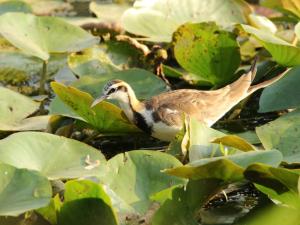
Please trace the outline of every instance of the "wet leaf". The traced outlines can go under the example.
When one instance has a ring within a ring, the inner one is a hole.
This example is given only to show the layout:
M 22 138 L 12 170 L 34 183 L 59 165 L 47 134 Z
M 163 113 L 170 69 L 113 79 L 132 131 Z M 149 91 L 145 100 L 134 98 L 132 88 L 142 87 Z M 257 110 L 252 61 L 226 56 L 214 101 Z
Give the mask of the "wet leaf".
M 90 124 L 102 132 L 112 133 L 117 132 L 117 133 L 124 132 L 140 132 L 137 128 L 127 120 L 126 116 L 122 113 L 121 109 L 108 102 L 104 101 L 92 108 L 90 107 L 94 99 L 87 93 L 72 87 L 68 87 L 62 84 L 56 82 L 52 82 L 51 85 L 54 91 L 65 104 L 72 110 L 83 120 Z
M 45 61 L 49 59 L 51 53 L 60 53 L 77 51 L 91 46 L 97 43 L 98 39 L 94 37 L 82 29 L 65 22 L 59 18 L 49 17 L 38 17 L 30 14 L 18 13 L 7 13 L 0 17 L 0 33 L 11 43 L 26 53 L 40 58 Z
M 282 65 L 287 66 L 293 66 L 300 65 L 300 48 L 293 45 L 281 39 L 274 35 L 269 32 L 261 30 L 258 29 L 247 25 L 241 25 L 242 29 L 246 32 L 254 36 L 269 52 L 272 56 L 275 61 Z
M 189 0 L 185 1 L 175 0 L 171 1 L 165 0 L 155 0 L 151 1 L 145 0 L 135 2 L 134 7 L 128 10 L 123 14 L 122 21 L 124 28 L 129 32 L 146 37 L 145 40 L 155 42 L 171 42 L 173 32 L 181 25 L 187 22 L 197 23 L 202 22 L 214 21 L 223 27 L 227 27 L 234 24 L 246 22 L 246 16 L 251 11 L 248 5 L 244 1 L 238 0 L 229 0 L 225 2 L 221 0 L 204 0 L 200 1 L 196 0 Z
M 80 199 L 67 202 L 63 205 L 58 216 L 58 225 L 83 225 L 81 224 L 90 225 L 117 225 L 118 223 L 113 213 L 112 208 L 108 205 L 102 200 L 97 198 L 83 198 L 85 199 Z
M 46 133 L 36 132 L 21 132 L 13 134 L 6 138 L 0 141 L 0 161 L 14 166 L 18 168 L 25 168 L 38 171 L 52 180 L 57 179 L 76 178 L 86 176 L 101 176 L 101 169 L 106 165 L 106 161 L 103 155 L 96 149 L 78 141 Z M 92 168 L 91 165 L 95 165 Z
M 240 64 L 240 54 L 239 47 L 234 34 L 230 32 L 222 30 L 214 23 L 208 23 L 192 24 L 188 23 L 178 28 L 173 36 L 173 40 L 175 57 L 179 64 L 186 70 L 196 75 L 201 83 L 220 86 L 225 84 L 233 80 L 235 76 L 235 72 Z M 229 65 L 225 59 L 231 58 L 231 62 Z
M 267 150 L 265 151 L 253 151 L 236 154 L 232 155 L 201 159 L 180 167 L 165 170 L 165 173 L 176 176 L 195 180 L 212 178 L 222 180 L 227 183 L 232 182 L 239 181 L 244 179 L 243 173 L 245 168 L 251 164 L 259 162 L 264 163 L 275 166 L 279 165 L 282 159 L 282 155 L 279 151 L 275 150 Z
M 295 111 L 287 114 L 273 121 L 262 126 L 256 128 L 257 134 L 261 141 L 263 145 L 266 149 L 278 149 L 283 155 L 283 161 L 290 163 L 300 163 L 300 139 L 298 138 L 300 134 L 300 110 Z
M 256 150 L 256 148 L 252 145 L 249 143 L 244 139 L 238 136 L 234 135 L 229 135 L 225 136 L 222 137 L 218 138 L 217 138 L 212 141 L 212 143 L 222 144 L 226 146 L 233 147 L 243 151 L 249 151 Z
M 300 66 L 298 66 L 293 68 L 281 79 L 272 85 L 264 89 L 260 98 L 259 103 L 259 112 L 268 112 L 287 109 L 295 108 L 300 106 L 300 99 L 295 96 L 300 96 L 300 91 L 299 87 L 300 83 L 300 75 L 299 77 L 300 70 Z
M 151 203 L 150 196 L 171 186 L 185 183 L 184 179 L 169 176 L 161 172 L 162 169 L 170 168 L 182 165 L 176 158 L 168 154 L 152 151 L 137 150 L 119 154 L 108 161 L 108 169 L 107 173 L 101 182 L 108 186 L 118 197 L 122 199 L 134 209 L 137 213 L 142 214 L 146 212 Z
M 261 191 L 270 197 L 271 199 L 276 200 L 282 203 L 294 206 L 300 206 L 300 200 L 298 190 L 298 183 L 300 172 L 298 171 L 282 168 L 276 168 L 268 166 L 263 164 L 258 163 L 249 166 L 245 172 L 245 177 L 256 184 L 256 187 Z
M 51 186 L 47 178 L 43 176 L 39 173 L 25 169 L 18 169 L 12 166 L 0 162 L 0 215 L 4 216 L 16 216 L 24 212 L 41 207 L 47 205 L 50 201 L 52 193 Z

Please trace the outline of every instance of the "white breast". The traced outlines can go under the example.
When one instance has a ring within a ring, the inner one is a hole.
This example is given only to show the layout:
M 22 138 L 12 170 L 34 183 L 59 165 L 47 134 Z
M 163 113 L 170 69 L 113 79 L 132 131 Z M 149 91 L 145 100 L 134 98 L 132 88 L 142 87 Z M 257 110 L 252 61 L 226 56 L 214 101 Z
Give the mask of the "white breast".
M 167 141 L 171 141 L 175 136 L 181 129 L 181 127 L 173 126 L 171 127 L 160 121 L 158 122 L 154 122 L 152 114 L 154 112 L 151 110 L 144 109 L 141 113 L 144 117 L 148 125 L 152 126 L 152 136 L 161 140 Z

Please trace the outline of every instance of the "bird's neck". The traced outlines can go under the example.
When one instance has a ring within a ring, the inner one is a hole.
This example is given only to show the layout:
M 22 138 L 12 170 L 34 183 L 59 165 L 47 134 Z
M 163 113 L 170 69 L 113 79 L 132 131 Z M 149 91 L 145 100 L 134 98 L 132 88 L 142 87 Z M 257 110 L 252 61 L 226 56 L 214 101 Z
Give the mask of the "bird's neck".
M 120 99 L 119 104 L 120 102 L 120 106 L 125 113 L 129 120 L 134 123 L 135 121 L 135 113 L 138 113 L 144 110 L 145 107 L 144 104 L 137 99 L 135 94 L 133 90 L 128 85 L 127 90 L 127 91 L 124 96 Z

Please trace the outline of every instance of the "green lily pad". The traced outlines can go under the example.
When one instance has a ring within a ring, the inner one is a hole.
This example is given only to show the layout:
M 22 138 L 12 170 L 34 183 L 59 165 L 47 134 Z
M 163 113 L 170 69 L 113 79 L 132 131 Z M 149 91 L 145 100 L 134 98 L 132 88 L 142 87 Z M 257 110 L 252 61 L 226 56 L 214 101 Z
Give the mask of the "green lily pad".
M 58 225 L 83 225 L 81 224 L 88 225 L 117 225 L 118 223 L 113 213 L 112 208 L 108 205 L 102 200 L 97 198 L 85 198 L 83 199 L 75 200 L 67 202 L 63 205 L 58 215 Z
M 233 80 L 235 76 L 235 72 L 239 66 L 241 61 L 239 47 L 234 34 L 230 32 L 222 30 L 214 23 L 208 23 L 192 24 L 188 23 L 179 27 L 173 35 L 173 40 L 175 57 L 178 62 L 183 68 L 199 77 L 199 82 L 203 82 L 206 84 L 221 86 Z M 231 63 L 227 63 L 226 59 L 231 58 Z
M 246 16 L 251 11 L 247 3 L 241 0 L 229 0 L 225 2 L 221 0 L 189 0 L 185 1 L 175 0 L 171 1 L 165 0 L 155 0 L 151 1 L 144 0 L 135 2 L 133 8 L 129 9 L 123 14 L 122 21 L 124 28 L 129 32 L 146 37 L 145 40 L 155 42 L 171 42 L 173 32 L 181 25 L 187 22 L 198 23 L 196 22 L 214 21 L 219 25 L 226 27 L 238 23 L 242 23 L 246 22 Z
M 196 211 L 202 208 L 207 202 L 207 201 L 221 190 L 223 186 L 221 181 L 216 179 L 202 179 L 204 180 L 193 181 L 189 181 L 186 187 L 176 186 L 164 190 L 152 196 L 152 200 L 154 200 L 160 203 L 160 206 L 153 216 L 151 222 L 152 225 L 163 225 L 167 224 L 188 225 L 197 225 L 198 223 L 195 217 Z
M 298 138 L 300 134 L 300 110 L 295 111 L 287 114 L 273 121 L 262 126 L 256 128 L 257 134 L 263 145 L 267 149 L 278 149 L 283 155 L 283 161 L 290 163 L 300 163 L 300 139 Z
M 43 176 L 38 172 L 32 171 L 25 169 L 18 169 L 10 165 L 0 163 L 0 216 L 16 216 L 24 212 L 42 207 L 48 204 L 50 201 L 52 193 L 51 186 L 47 178 Z
M 295 27 L 295 32 L 298 39 L 299 41 L 300 39 L 300 23 L 299 21 Z
M 216 139 L 212 141 L 212 143 L 216 143 L 225 145 L 229 147 L 233 147 L 243 151 L 249 151 L 256 150 L 256 148 L 244 139 L 236 135 L 227 135 Z
M 71 180 L 73 181 L 68 181 L 65 185 L 64 200 L 65 202 L 86 198 L 98 198 L 103 200 L 107 205 L 111 206 L 111 201 L 109 197 L 106 193 L 101 185 L 91 181 L 87 180 Z
M 275 61 L 282 65 L 287 66 L 293 66 L 300 65 L 300 48 L 293 45 L 289 43 L 269 32 L 262 30 L 246 25 L 241 25 L 242 29 L 246 32 L 254 36 L 270 53 Z
M 249 18 L 249 22 L 252 26 L 265 31 L 270 32 L 274 34 L 277 32 L 277 28 L 275 24 L 270 20 L 267 17 L 254 14 L 250 14 L 248 18 Z
M 60 199 L 59 194 L 57 194 L 52 198 L 50 202 L 46 207 L 40 208 L 36 210 L 35 211 L 52 224 L 57 224 L 57 215 L 60 210 L 62 203 Z
M 101 21 L 109 22 L 120 23 L 122 15 L 126 9 L 127 10 L 129 8 L 129 4 L 119 4 L 115 3 L 109 4 L 100 4 L 95 1 L 92 1 L 89 6 L 90 11 L 94 13 L 97 17 L 101 19 Z
M 283 12 L 289 12 L 296 16 L 300 18 L 300 4 L 298 0 L 263 0 L 261 3 L 261 5 L 266 7 L 273 8 L 279 10 Z
M 28 97 L 20 94 L 4 87 L 0 87 L 0 105 L 1 103 L 0 112 L 0 131 L 11 131 L 34 130 L 41 130 L 46 128 L 49 120 L 51 116 L 41 116 L 26 118 L 39 109 L 40 103 L 34 101 Z
M 243 173 L 245 168 L 250 165 L 257 162 L 265 163 L 274 166 L 278 166 L 282 159 L 282 155 L 279 151 L 275 150 L 267 150 L 265 151 L 253 151 L 236 154 L 232 155 L 201 159 L 202 160 L 195 161 L 189 164 L 175 168 L 165 170 L 166 173 L 172 175 L 185 178 L 198 180 L 199 179 L 204 179 L 213 178 L 221 180 L 225 182 L 233 182 L 242 180 L 244 178 Z
M 124 114 L 122 114 L 122 110 L 114 105 L 105 101 L 104 101 L 92 108 L 90 107 L 94 99 L 87 93 L 72 87 L 68 87 L 62 84 L 55 82 L 51 83 L 52 88 L 62 101 L 79 116 L 79 118 L 90 124 L 102 132 L 114 133 L 115 132 L 119 133 L 122 132 L 140 132 L 134 125 L 130 123 Z
M 32 11 L 31 7 L 26 2 L 20 1 L 10 0 L 12 1 L 5 1 L 0 3 L 0 15 L 1 15 L 8 12 L 18 12 L 31 13 Z
M 60 53 L 77 51 L 91 46 L 97 43 L 99 40 L 80 28 L 72 25 L 58 18 L 52 17 L 38 17 L 30 14 L 18 13 L 6 13 L 0 17 L 0 33 L 11 43 L 26 53 L 40 58 L 45 61 L 49 59 L 51 53 Z
M 300 75 L 299 77 L 300 70 L 300 66 L 298 66 L 293 68 L 281 79 L 275 83 L 268 87 L 264 89 L 260 98 L 259 103 L 259 112 L 268 112 L 287 109 L 294 108 L 300 106 L 300 99 L 295 96 L 300 96 L 300 92 L 299 88 L 300 82 Z
M 139 99 L 148 99 L 155 95 L 157 95 L 163 92 L 167 91 L 167 87 L 165 83 L 159 78 L 152 73 L 146 70 L 136 68 L 134 69 L 125 70 L 111 73 L 102 74 L 101 76 L 93 76 L 95 75 L 85 76 L 81 77 L 78 81 L 74 82 L 73 85 L 81 90 L 85 91 L 89 93 L 94 97 L 99 97 L 105 84 L 109 81 L 114 79 L 118 79 L 123 80 L 129 84 L 134 89 L 135 93 Z M 151 85 L 151 89 L 149 88 Z
M 101 181 L 106 185 L 120 198 L 128 204 L 138 213 L 144 214 L 151 204 L 150 196 L 174 185 L 185 184 L 186 181 L 183 179 L 169 176 L 161 172 L 162 169 L 170 168 L 180 166 L 182 165 L 176 158 L 168 154 L 152 151 L 138 150 L 140 151 L 132 151 L 120 154 L 119 154 L 108 161 L 108 170 L 106 175 Z
M 270 197 L 271 199 L 276 200 L 282 203 L 294 206 L 300 206 L 300 201 L 298 189 L 298 183 L 300 172 L 298 171 L 282 168 L 277 168 L 271 167 L 267 165 L 257 163 L 249 166 L 244 173 L 246 178 L 251 181 L 255 183 L 257 188 L 264 193 Z
M 0 161 L 14 166 L 18 168 L 25 168 L 38 171 L 52 180 L 57 179 L 76 178 L 86 176 L 101 176 L 101 169 L 106 165 L 106 161 L 103 155 L 98 150 L 78 141 L 46 133 L 36 132 L 21 132 L 13 134 L 6 138 L 0 141 Z

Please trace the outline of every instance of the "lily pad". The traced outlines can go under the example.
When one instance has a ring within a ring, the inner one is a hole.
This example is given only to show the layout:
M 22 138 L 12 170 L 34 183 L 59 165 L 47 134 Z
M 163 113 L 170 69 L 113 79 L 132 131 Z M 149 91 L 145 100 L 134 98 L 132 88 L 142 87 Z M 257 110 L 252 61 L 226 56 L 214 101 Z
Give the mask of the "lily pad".
M 152 196 L 152 200 L 159 202 L 161 206 L 159 208 L 155 213 L 151 221 L 151 225 L 163 225 L 167 224 L 186 225 L 197 225 L 198 223 L 195 217 L 196 211 L 202 208 L 207 202 L 211 198 L 221 190 L 223 186 L 221 181 L 216 179 L 202 179 L 204 180 L 193 181 L 189 181 L 186 187 L 172 187 L 168 189 L 162 191 Z
M 296 108 L 300 106 L 300 99 L 295 96 L 300 96 L 300 92 L 299 88 L 300 82 L 300 75 L 299 77 L 300 70 L 300 66 L 298 66 L 293 68 L 281 79 L 275 83 L 268 87 L 264 89 L 260 98 L 259 103 L 259 112 L 268 112 L 287 109 Z
M 121 109 L 110 103 L 104 101 L 92 108 L 90 107 L 94 99 L 87 93 L 72 87 L 68 87 L 62 84 L 56 82 L 52 82 L 51 85 L 54 91 L 65 104 L 79 116 L 79 118 L 90 124 L 102 132 L 114 133 L 115 132 L 119 133 L 122 132 L 139 132 L 138 128 L 131 124 L 123 113 Z
M 275 61 L 282 65 L 287 66 L 293 66 L 300 65 L 300 48 L 293 45 L 289 43 L 269 32 L 262 30 L 246 25 L 241 25 L 244 31 L 254 36 L 270 53 Z
M 173 35 L 173 40 L 175 57 L 179 64 L 186 70 L 198 76 L 201 83 L 219 86 L 223 85 L 233 80 L 235 76 L 235 72 L 239 66 L 241 61 L 239 47 L 234 34 L 230 32 L 222 30 L 214 23 L 208 23 L 192 24 L 188 23 L 179 27 Z M 227 63 L 226 59 L 231 58 L 231 63 Z
M 295 27 L 295 32 L 298 39 L 299 41 L 300 37 L 300 23 L 299 21 Z
M 136 68 L 134 69 L 125 70 L 111 73 L 106 73 L 98 76 L 96 75 L 89 75 L 81 77 L 78 81 L 74 82 L 73 85 L 81 90 L 85 91 L 89 93 L 94 97 L 99 97 L 105 84 L 109 81 L 114 79 L 118 79 L 123 80 L 129 84 L 134 89 L 135 93 L 139 99 L 148 99 L 155 95 L 159 94 L 163 92 L 167 91 L 167 87 L 165 83 L 159 78 L 152 73 L 146 70 Z
M 267 7 L 272 8 L 285 12 L 289 12 L 296 16 L 300 18 L 300 4 L 298 0 L 263 0 L 261 3 L 261 5 Z
M 282 155 L 279 151 L 275 150 L 268 150 L 264 151 L 253 151 L 242 153 L 226 156 L 222 156 L 202 159 L 180 167 L 165 170 L 166 173 L 172 175 L 185 178 L 198 180 L 199 179 L 204 179 L 213 178 L 221 180 L 225 182 L 233 182 L 241 180 L 244 178 L 243 173 L 245 168 L 250 165 L 257 162 L 265 163 L 270 165 L 277 166 L 279 165 L 282 159 Z
M 128 67 L 133 64 L 137 61 L 140 54 L 136 49 L 126 43 L 114 41 L 108 41 L 104 43 L 106 44 L 97 45 L 90 48 L 84 50 L 80 52 L 71 54 L 68 58 L 68 62 L 69 66 L 74 73 L 79 76 L 90 75 L 99 75 L 106 74 L 121 70 Z
M 78 141 L 46 133 L 36 132 L 22 132 L 13 134 L 6 138 L 0 141 L 0 161 L 12 165 L 18 168 L 25 168 L 38 171 L 52 180 L 57 179 L 76 178 L 86 176 L 101 176 L 101 169 L 106 165 L 106 161 L 103 155 L 98 150 Z
M 25 169 L 18 169 L 10 165 L 0 163 L 0 215 L 5 216 L 16 216 L 24 212 L 42 207 L 48 204 L 50 201 L 52 193 L 51 186 L 47 178 L 43 176 L 38 172 L 32 171 Z
M 45 61 L 49 59 L 51 53 L 60 53 L 77 51 L 92 46 L 98 42 L 98 38 L 94 37 L 82 29 L 72 25 L 58 18 L 52 17 L 38 17 L 30 14 L 18 13 L 6 13 L 0 17 L 0 33 L 11 43 L 26 53 L 40 58 Z
M 278 149 L 283 155 L 283 161 L 290 163 L 300 163 L 300 139 L 298 138 L 300 134 L 300 110 L 295 111 L 287 114 L 273 121 L 262 126 L 256 128 L 257 134 L 263 145 L 267 149 Z
M 122 21 L 124 28 L 129 32 L 146 37 L 145 40 L 155 42 L 171 42 L 173 32 L 181 25 L 187 22 L 197 23 L 202 22 L 214 21 L 219 25 L 226 27 L 238 23 L 245 23 L 247 14 L 251 11 L 247 3 L 241 0 L 230 0 L 226 1 L 218 0 L 189 0 L 185 1 L 175 0 L 171 1 L 165 0 L 155 0 L 151 1 L 145 0 L 140 0 L 135 2 L 133 8 L 129 9 L 123 14 Z
M 51 116 L 41 116 L 26 118 L 39 109 L 40 103 L 34 101 L 28 97 L 20 94 L 4 87 L 0 87 L 0 131 L 10 131 L 33 130 L 40 130 L 45 129 Z
M 236 148 L 243 151 L 249 151 L 256 150 L 256 148 L 252 145 L 242 138 L 236 135 L 227 135 L 216 139 L 211 142 L 213 143 L 217 143 L 222 144 L 227 146 Z
M 279 202 L 293 206 L 300 206 L 300 201 L 298 189 L 298 183 L 300 172 L 298 171 L 282 168 L 276 168 L 272 167 L 262 164 L 257 163 L 250 166 L 246 169 L 245 173 L 245 177 L 256 184 L 256 186 L 259 190 L 268 195 L 271 199 L 279 201 Z
M 83 199 L 75 200 L 67 202 L 63 205 L 58 215 L 58 225 L 83 225 L 81 224 L 90 225 L 116 225 L 118 224 L 111 207 L 102 200 L 97 198 L 85 198 Z
M 168 154 L 152 151 L 138 150 L 140 151 L 132 151 L 120 154 L 119 154 L 108 161 L 108 169 L 107 173 L 101 182 L 108 186 L 118 197 L 122 199 L 134 209 L 138 213 L 144 214 L 151 204 L 150 196 L 171 186 L 186 183 L 184 179 L 169 176 L 161 172 L 162 169 L 170 168 L 180 166 L 182 165 L 176 158 Z
M 30 5 L 22 1 L 18 1 L 13 0 L 9 1 L 5 1 L 0 3 L 0 15 L 1 15 L 8 12 L 18 12 L 31 13 L 32 11 Z
M 270 20 L 267 17 L 254 14 L 250 14 L 248 18 L 249 18 L 249 23 L 250 25 L 262 30 L 273 33 L 274 35 L 277 31 L 277 28 L 275 24 Z

